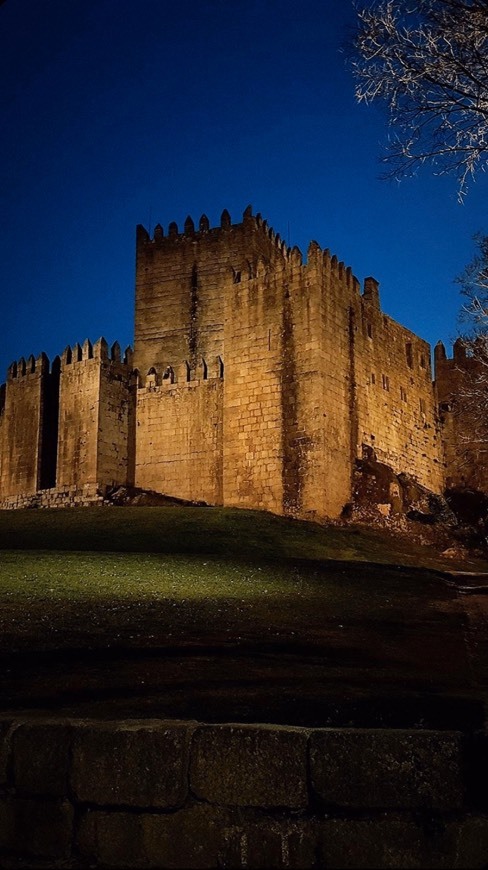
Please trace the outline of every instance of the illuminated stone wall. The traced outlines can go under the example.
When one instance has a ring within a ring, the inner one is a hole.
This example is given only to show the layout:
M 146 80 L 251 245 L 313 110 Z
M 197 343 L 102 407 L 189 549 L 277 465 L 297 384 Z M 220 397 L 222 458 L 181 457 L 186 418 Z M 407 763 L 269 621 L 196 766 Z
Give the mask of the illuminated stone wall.
M 355 461 L 371 450 L 397 473 L 406 472 L 433 492 L 441 492 L 447 479 L 460 481 L 456 466 L 466 421 L 462 414 L 451 419 L 444 410 L 442 427 L 431 373 L 429 345 L 382 312 L 376 279 L 367 278 L 362 291 L 350 268 L 312 241 L 304 263 L 299 249 L 291 249 L 249 207 L 236 225 L 224 210 L 219 227 L 211 228 L 204 214 L 196 227 L 189 217 L 181 232 L 171 223 L 166 234 L 158 224 L 152 239 L 142 226 L 137 231 L 135 346 L 122 360 L 117 343 L 109 354 L 105 341 L 65 349 L 61 362 L 49 368 L 48 360 L 14 364 L 0 398 L 0 505 L 19 505 L 39 490 L 78 492 L 85 486 L 102 496 L 110 486 L 130 485 L 196 501 L 259 509 L 305 518 L 337 517 L 350 499 Z M 445 408 L 460 385 L 458 368 L 438 354 L 437 392 Z M 461 479 L 488 489 L 487 457 L 470 451 L 470 472 Z M 470 376 L 471 359 L 464 362 L 465 375 Z

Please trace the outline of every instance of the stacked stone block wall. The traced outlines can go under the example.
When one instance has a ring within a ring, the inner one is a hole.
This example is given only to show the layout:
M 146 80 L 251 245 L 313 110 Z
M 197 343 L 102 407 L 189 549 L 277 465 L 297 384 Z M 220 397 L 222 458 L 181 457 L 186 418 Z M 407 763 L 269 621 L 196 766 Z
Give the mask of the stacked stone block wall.
M 435 349 L 435 381 L 436 391 L 442 425 L 442 432 L 446 461 L 446 483 L 447 487 L 466 486 L 488 492 L 488 448 L 486 442 L 486 424 L 481 420 L 479 412 L 481 402 L 480 397 L 482 387 L 477 394 L 476 385 L 479 378 L 484 384 L 486 376 L 484 368 L 480 362 L 466 354 L 466 350 L 461 340 L 454 343 L 453 358 L 447 358 L 444 346 L 440 342 Z
M 443 412 L 442 430 L 431 377 L 429 345 L 381 312 L 377 281 L 366 278 L 363 295 L 350 268 L 312 242 L 304 264 L 299 249 L 291 249 L 248 207 L 241 222 L 232 226 L 228 212 L 223 212 L 220 227 L 212 228 L 203 214 L 197 229 L 188 217 L 182 232 L 172 223 L 166 235 L 158 224 L 152 237 L 140 226 L 137 233 L 135 352 L 122 360 L 117 344 L 109 354 L 105 341 L 65 349 L 59 368 L 46 369 L 47 360 L 19 364 L 20 375 L 10 373 L 4 398 L 0 398 L 0 503 L 18 506 L 41 490 L 79 491 L 86 487 L 135 486 L 194 501 L 262 509 L 304 518 L 337 517 L 351 497 L 355 462 L 368 447 L 397 473 L 406 472 L 435 493 L 442 490 L 448 477 L 450 482 L 468 482 L 488 491 L 488 463 L 478 448 L 467 450 L 467 473 L 456 470 L 466 427 L 465 415 Z M 445 356 L 439 359 L 437 391 L 444 407 L 461 389 L 461 379 L 472 375 L 472 360 L 464 358 L 463 374 Z
M 32 494 L 21 493 L 17 495 L 8 497 L 0 500 L 0 509 L 4 510 L 40 508 L 44 509 L 101 505 L 105 500 L 105 493 L 95 484 L 86 484 L 80 487 L 74 486 L 63 486 L 39 490 Z
M 100 361 L 94 358 L 91 346 L 87 341 L 82 350 L 77 345 L 72 351 L 66 350 L 62 357 L 60 378 L 59 433 L 57 463 L 57 487 L 79 487 L 85 483 L 93 485 L 97 483 L 98 412 L 99 408 L 100 373 Z
M 27 362 L 23 359 L 10 366 L 4 396 L 4 405 L 1 414 L 2 446 L 1 479 L 0 493 L 2 498 L 14 497 L 21 493 L 34 494 L 40 486 L 44 396 L 49 375 L 49 362 L 43 353 L 36 361 L 32 356 Z
M 301 515 L 313 516 L 315 510 L 318 517 L 338 515 L 350 496 L 352 471 L 355 455 L 352 447 L 356 422 L 352 372 L 354 348 L 351 342 L 351 306 L 358 293 L 358 284 L 349 269 L 313 242 L 308 249 L 308 262 L 302 269 L 294 296 L 293 320 L 295 324 L 295 346 L 298 408 L 297 421 L 297 447 L 302 463 Z
M 205 725 L 194 722 L 143 720 L 112 722 L 35 719 L 0 721 L 0 861 L 4 868 L 50 867 L 159 868 L 368 868 L 485 868 L 488 848 L 488 820 L 484 784 L 486 777 L 486 738 L 452 731 L 315 729 L 267 725 Z
M 100 366 L 100 381 L 97 462 L 97 483 L 103 488 L 130 484 L 131 469 L 135 447 L 131 425 L 134 398 L 130 383 L 130 372 L 127 363 L 120 361 L 120 352 L 117 347 L 117 359 L 102 358 Z
M 444 482 L 444 455 L 438 413 L 433 389 L 429 345 L 386 315 L 381 311 L 376 282 L 369 278 L 358 308 L 355 336 L 356 384 L 358 415 L 358 456 L 363 444 L 375 449 L 378 460 L 391 466 L 396 473 L 407 472 L 417 477 L 419 482 L 434 492 L 441 492 Z
M 185 362 L 176 368 L 175 380 L 168 378 L 164 379 L 157 373 L 148 377 L 145 386 L 137 388 L 137 427 L 136 486 L 193 501 L 203 501 L 213 504 L 222 504 L 222 470 L 223 396 L 222 361 L 219 357 L 210 362 L 202 360 L 198 372 L 200 377 L 187 381 L 190 371 Z
M 88 340 L 81 349 L 79 345 L 65 350 L 61 361 L 58 448 L 56 486 L 59 490 L 64 487 L 80 489 L 85 485 L 105 487 L 127 484 L 130 464 L 130 452 L 134 450 L 134 445 L 129 442 L 129 421 L 131 409 L 130 369 L 127 363 L 120 361 L 120 351 L 116 347 L 109 360 L 107 344 L 103 338 L 92 347 Z
M 225 297 L 225 318 L 224 341 L 225 352 L 223 467 L 223 493 L 225 505 L 250 508 L 254 507 L 283 513 L 283 377 L 284 307 L 286 267 L 281 249 L 276 248 L 272 260 L 259 260 L 255 265 L 253 275 L 244 274 L 239 282 L 234 283 Z
M 240 278 L 253 273 L 258 257 L 263 256 L 268 259 L 274 255 L 275 241 L 263 232 L 247 208 L 242 224 L 231 225 L 230 217 L 225 210 L 222 215 L 220 228 L 210 228 L 207 217 L 203 214 L 196 229 L 190 217 L 185 222 L 183 232 L 179 233 L 175 223 L 171 223 L 165 235 L 160 224 L 156 227 L 152 240 L 143 227 L 138 227 L 136 251 L 136 296 L 134 364 L 143 378 L 152 366 L 161 372 L 179 360 L 188 360 L 191 368 L 196 368 L 199 357 L 211 359 L 223 354 L 224 296 Z

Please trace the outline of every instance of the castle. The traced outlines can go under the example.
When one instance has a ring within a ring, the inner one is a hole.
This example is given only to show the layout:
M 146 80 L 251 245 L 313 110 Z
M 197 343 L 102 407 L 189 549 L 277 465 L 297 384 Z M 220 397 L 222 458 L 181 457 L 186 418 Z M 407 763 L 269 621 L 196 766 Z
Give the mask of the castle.
M 367 450 L 398 473 L 406 472 L 436 494 L 451 484 L 466 483 L 488 491 L 488 471 L 473 455 L 464 469 L 459 467 L 460 444 L 469 434 L 469 423 L 455 411 L 460 372 L 468 375 L 473 362 L 458 341 L 449 360 L 441 343 L 435 349 L 435 384 L 432 380 L 429 344 L 381 312 L 377 281 L 367 277 L 362 291 L 350 268 L 311 241 L 305 263 L 299 250 L 288 247 L 249 206 L 236 225 L 224 210 L 219 228 L 211 228 L 205 214 L 196 228 L 188 217 L 181 234 L 172 222 L 166 235 L 158 224 L 152 238 L 142 226 L 137 227 L 135 343 L 122 354 L 116 342 L 109 351 L 105 339 L 68 348 L 50 364 L 45 354 L 13 363 L 0 393 L 0 508 L 86 504 L 100 501 L 111 487 L 131 486 L 208 504 L 262 509 L 303 518 L 337 517 L 350 500 L 355 461 Z

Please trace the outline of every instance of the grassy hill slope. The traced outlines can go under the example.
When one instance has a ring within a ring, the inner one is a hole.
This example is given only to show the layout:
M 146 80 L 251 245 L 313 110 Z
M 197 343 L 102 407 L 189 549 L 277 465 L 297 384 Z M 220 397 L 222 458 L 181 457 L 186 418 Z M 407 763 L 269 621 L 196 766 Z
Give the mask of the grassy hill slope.
M 0 549 L 93 551 L 204 554 L 269 561 L 299 559 L 354 561 L 417 566 L 443 570 L 460 566 L 441 556 L 430 547 L 411 543 L 406 537 L 367 527 L 346 527 L 297 521 L 262 512 L 217 508 L 169 506 L 165 507 L 122 507 L 55 510 L 0 511 Z M 482 566 L 473 562 L 471 567 L 481 570 Z

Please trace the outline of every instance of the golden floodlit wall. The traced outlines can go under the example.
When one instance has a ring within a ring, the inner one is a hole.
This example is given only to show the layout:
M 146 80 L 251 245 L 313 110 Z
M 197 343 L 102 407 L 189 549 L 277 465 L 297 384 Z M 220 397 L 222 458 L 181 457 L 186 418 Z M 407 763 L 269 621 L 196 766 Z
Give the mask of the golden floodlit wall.
M 142 227 L 137 228 L 135 332 L 134 354 L 128 348 L 123 358 L 117 343 L 109 350 L 104 339 L 70 347 L 50 367 L 46 357 L 14 364 L 0 393 L 0 507 L 23 506 L 34 494 L 40 505 L 87 503 L 117 486 L 132 486 L 194 501 L 266 510 L 306 518 L 337 517 L 351 497 L 355 461 L 370 449 L 397 473 L 406 472 L 434 492 L 440 492 L 452 475 L 463 422 L 438 413 L 438 399 L 432 383 L 429 345 L 382 312 L 376 279 L 367 277 L 362 290 L 350 267 L 312 241 L 305 260 L 247 207 L 241 223 L 233 224 L 227 211 L 223 211 L 219 227 L 211 228 L 204 214 L 197 225 L 188 217 L 181 233 L 173 222 L 166 233 L 158 223 L 152 236 Z M 445 409 L 448 380 L 457 387 L 451 362 L 437 352 L 437 391 Z M 486 470 L 476 478 L 488 487 Z
M 462 340 L 458 339 L 454 344 L 453 358 L 447 358 L 444 346 L 440 341 L 435 348 L 436 391 L 443 431 L 443 439 L 446 467 L 446 487 L 465 486 L 488 492 L 488 458 L 487 423 L 483 419 L 480 409 L 484 407 L 481 395 L 486 383 L 486 374 L 482 364 L 475 358 L 468 355 Z

